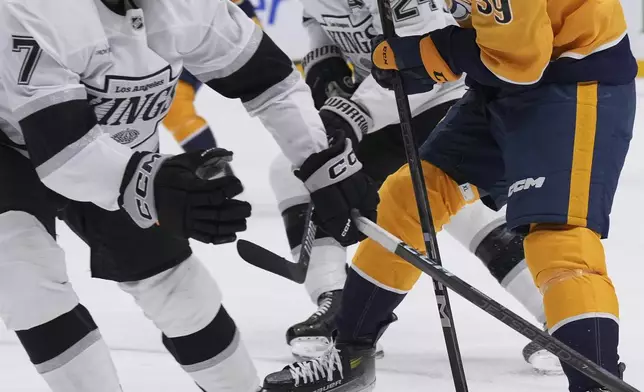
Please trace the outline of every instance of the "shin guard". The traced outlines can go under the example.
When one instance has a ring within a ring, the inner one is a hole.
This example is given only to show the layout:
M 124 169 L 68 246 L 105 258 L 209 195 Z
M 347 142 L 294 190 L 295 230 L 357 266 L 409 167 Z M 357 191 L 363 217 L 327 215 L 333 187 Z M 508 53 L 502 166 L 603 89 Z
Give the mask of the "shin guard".
M 604 250 L 598 234 L 586 228 L 566 225 L 540 224 L 533 226 L 525 241 L 525 248 L 527 261 L 536 283 L 544 295 L 544 306 L 549 330 L 551 334 L 616 375 L 618 375 L 618 324 L 619 310 L 617 297 L 612 283 L 607 274 Z M 570 383 L 570 392 L 584 392 L 599 386 L 565 364 L 562 364 Z

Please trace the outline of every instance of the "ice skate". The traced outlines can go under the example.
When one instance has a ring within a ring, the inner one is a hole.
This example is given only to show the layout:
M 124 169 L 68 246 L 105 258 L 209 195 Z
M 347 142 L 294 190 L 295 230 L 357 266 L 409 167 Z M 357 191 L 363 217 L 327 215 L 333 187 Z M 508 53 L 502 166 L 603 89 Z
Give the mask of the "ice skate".
M 262 391 L 267 392 L 311 392 L 315 391 L 336 392 L 365 392 L 372 391 L 375 386 L 375 355 L 376 351 L 373 344 L 341 344 L 331 345 L 325 353 L 315 359 L 295 363 L 286 367 L 282 370 L 268 375 L 265 379 Z
M 262 392 L 369 392 L 375 388 L 375 370 L 376 348 L 377 342 L 391 323 L 395 322 L 397 318 L 395 314 L 391 314 L 387 320 L 383 322 L 375 334 L 359 338 L 349 342 L 331 342 L 330 347 L 320 357 L 310 360 L 294 363 L 277 372 L 269 374 L 265 379 Z
M 292 326 L 287 330 L 286 335 L 287 344 L 291 346 L 292 353 L 298 360 L 308 360 L 316 358 L 324 354 L 331 347 L 332 336 L 335 326 L 334 319 L 340 307 L 342 290 L 337 290 L 324 293 L 318 298 L 318 309 L 306 320 Z M 376 358 L 381 358 L 385 355 L 382 347 L 379 343 L 376 348 Z
M 331 344 L 331 337 L 335 328 L 335 316 L 338 312 L 341 302 L 342 290 L 337 290 L 324 293 L 318 298 L 318 309 L 307 319 L 290 327 L 286 333 L 286 338 L 287 342 L 291 347 L 292 352 L 295 357 L 305 359 L 311 359 L 319 357 L 327 351 Z

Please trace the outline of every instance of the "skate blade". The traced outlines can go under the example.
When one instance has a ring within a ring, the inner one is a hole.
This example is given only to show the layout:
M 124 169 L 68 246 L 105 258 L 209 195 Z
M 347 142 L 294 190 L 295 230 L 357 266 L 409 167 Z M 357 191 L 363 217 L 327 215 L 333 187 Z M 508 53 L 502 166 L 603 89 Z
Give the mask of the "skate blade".
M 298 360 L 309 360 L 317 358 L 324 354 L 330 348 L 331 344 L 330 340 L 326 337 L 315 336 L 311 337 L 302 337 L 293 339 L 290 343 L 292 355 Z
M 534 371 L 538 373 L 543 375 L 554 376 L 562 375 L 563 371 L 559 359 L 554 355 L 546 350 L 542 349 L 537 351 L 530 356 L 527 361 L 533 367 Z

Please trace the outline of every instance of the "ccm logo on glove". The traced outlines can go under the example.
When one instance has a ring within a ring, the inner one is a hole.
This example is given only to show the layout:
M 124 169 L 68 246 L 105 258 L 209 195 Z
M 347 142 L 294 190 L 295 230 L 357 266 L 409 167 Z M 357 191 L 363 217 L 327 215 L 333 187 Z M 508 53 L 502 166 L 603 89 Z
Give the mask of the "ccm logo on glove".
M 379 200 L 376 185 L 370 178 L 360 171 L 362 165 L 353 150 L 351 140 L 346 137 L 342 129 L 336 129 L 330 141 L 328 149 L 312 154 L 294 173 L 304 184 L 311 194 L 311 199 L 315 207 L 313 221 L 325 232 L 334 238 L 343 246 L 348 246 L 359 241 L 365 237 L 352 222 L 351 213 L 354 208 L 358 210 L 364 215 L 375 221 L 376 215 L 376 208 Z
M 232 175 L 219 176 L 222 164 L 232 161 L 232 152 L 222 149 L 215 148 L 205 151 L 195 151 L 174 156 L 166 156 L 149 152 L 135 152 L 128 163 L 121 183 L 119 203 L 137 225 L 142 228 L 152 227 L 156 222 L 165 230 L 180 238 L 192 238 L 205 243 L 220 244 L 234 241 L 237 233 L 246 230 L 246 220 L 251 214 L 251 205 L 234 198 L 244 190 L 240 180 Z
M 154 166 L 154 162 L 163 157 L 158 154 L 152 154 L 149 158 L 144 161 L 137 174 L 135 194 L 137 195 L 136 200 L 137 210 L 142 217 L 148 220 L 152 220 L 153 216 L 148 203 L 146 201 L 148 194 L 148 189 L 151 182 L 150 181 Z
M 343 174 L 347 172 L 348 169 L 357 165 L 358 164 L 358 160 L 356 156 L 354 151 L 351 151 L 348 155 L 340 157 L 338 161 L 329 168 L 329 175 L 331 180 L 335 180 Z

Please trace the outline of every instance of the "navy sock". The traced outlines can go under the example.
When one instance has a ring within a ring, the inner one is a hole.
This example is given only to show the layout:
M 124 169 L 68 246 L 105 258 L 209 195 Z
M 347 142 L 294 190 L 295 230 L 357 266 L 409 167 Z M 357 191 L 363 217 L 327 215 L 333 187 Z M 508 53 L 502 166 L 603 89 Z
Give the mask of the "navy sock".
M 570 322 L 554 331 L 553 336 L 618 377 L 619 373 L 618 364 L 619 357 L 617 351 L 619 336 L 619 324 L 612 319 L 606 318 L 588 318 Z M 601 386 L 576 370 L 566 364 L 562 363 L 563 369 L 569 381 L 571 392 L 586 392 Z
M 378 332 L 382 326 L 389 318 L 395 308 L 399 305 L 406 295 L 392 292 L 379 287 L 360 276 L 354 269 L 349 269 L 342 297 L 341 309 L 337 317 L 338 341 L 343 342 L 348 342 L 366 339 L 375 339 Z
M 191 152 L 197 150 L 205 150 L 217 147 L 216 141 L 212 132 L 210 128 L 207 127 L 186 142 L 182 144 L 182 148 L 187 152 Z

